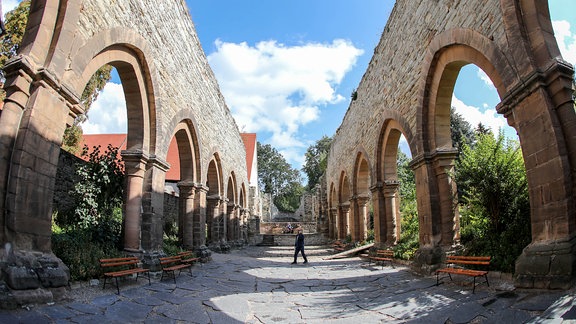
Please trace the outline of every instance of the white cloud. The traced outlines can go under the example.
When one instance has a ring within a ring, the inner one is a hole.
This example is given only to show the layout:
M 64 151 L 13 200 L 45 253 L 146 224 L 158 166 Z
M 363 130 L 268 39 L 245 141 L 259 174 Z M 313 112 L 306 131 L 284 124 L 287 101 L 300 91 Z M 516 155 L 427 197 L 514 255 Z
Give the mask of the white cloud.
M 244 42 L 238 44 L 222 42 L 218 39 L 215 43 L 217 50 L 208 56 L 209 62 L 217 77 L 222 91 L 239 127 L 247 132 L 272 132 L 270 144 L 277 148 L 290 161 L 298 161 L 302 159 L 302 153 L 296 153 L 295 149 L 305 147 L 304 141 L 297 136 L 300 127 L 319 118 L 321 107 L 343 101 L 345 97 L 337 93 L 336 89 L 344 77 L 352 68 L 363 51 L 347 41 L 338 39 L 329 44 L 310 43 L 297 46 L 289 46 L 273 41 L 263 41 L 251 46 Z
M 563 58 L 567 61 L 576 66 L 576 32 L 572 32 L 570 23 L 567 21 L 561 20 L 563 21 L 552 21 L 552 25 L 554 30 L 555 37 L 557 41 L 559 48 Z
M 490 108 L 485 104 L 483 109 L 476 107 L 467 105 L 456 97 L 457 96 L 453 95 L 452 100 L 451 106 L 455 108 L 456 112 L 462 116 L 471 126 L 474 130 L 478 124 L 481 123 L 492 130 L 494 134 L 498 134 L 499 130 L 509 127 L 506 122 L 506 119 L 502 116 L 498 115 L 495 108 Z
M 478 68 L 477 71 L 477 75 L 486 85 L 490 87 L 494 87 L 492 80 L 489 77 L 482 69 Z
M 97 100 L 92 105 L 88 113 L 88 120 L 81 125 L 85 134 L 98 134 L 121 133 L 127 133 L 127 110 L 122 85 L 110 82 L 109 81 L 99 95 Z
M 2 14 L 5 16 L 6 13 L 12 10 L 17 7 L 21 0 L 2 0 Z

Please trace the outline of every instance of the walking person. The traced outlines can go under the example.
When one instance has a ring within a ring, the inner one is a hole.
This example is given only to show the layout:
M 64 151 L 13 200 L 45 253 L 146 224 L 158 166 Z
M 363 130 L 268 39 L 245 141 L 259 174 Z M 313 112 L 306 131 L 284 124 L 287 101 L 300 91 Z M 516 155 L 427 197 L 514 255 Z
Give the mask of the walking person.
M 305 254 L 304 247 L 304 236 L 301 228 L 298 228 L 297 233 L 298 231 L 295 242 L 295 246 L 294 261 L 293 260 L 292 264 L 296 264 L 297 262 L 297 257 L 299 252 L 301 252 L 302 256 L 304 259 L 304 263 L 308 263 L 307 258 Z

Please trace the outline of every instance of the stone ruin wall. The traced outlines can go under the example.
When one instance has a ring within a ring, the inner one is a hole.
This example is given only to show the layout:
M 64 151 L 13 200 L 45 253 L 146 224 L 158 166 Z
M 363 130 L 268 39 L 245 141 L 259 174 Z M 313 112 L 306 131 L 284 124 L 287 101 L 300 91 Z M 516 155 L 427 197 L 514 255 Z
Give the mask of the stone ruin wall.
M 204 184 L 209 161 L 214 152 L 218 152 L 222 162 L 225 185 L 232 170 L 246 170 L 246 153 L 236 124 L 225 102 L 198 38 L 184 0 L 171 1 L 109 0 L 84 0 L 78 27 L 75 37 L 75 42 L 80 43 L 103 30 L 115 29 L 120 31 L 131 30 L 143 37 L 148 43 L 152 57 L 145 58 L 156 68 L 152 71 L 155 86 L 158 140 L 156 154 L 161 157 L 166 155 L 175 126 L 182 118 L 193 117 L 200 145 L 202 175 Z M 236 172 L 236 184 L 249 183 L 246 174 Z
M 383 31 L 381 39 L 374 51 L 374 54 L 357 90 L 358 95 L 356 100 L 352 101 L 342 123 L 334 136 L 327 172 L 328 189 L 332 180 L 337 187 L 341 171 L 345 170 L 350 177 L 353 173 L 355 160 L 349 154 L 363 148 L 368 155 L 368 161 L 373 168 L 376 161 L 375 154 L 382 124 L 386 118 L 393 118 L 399 121 L 404 121 L 409 127 L 406 131 L 416 137 L 417 121 L 417 108 L 421 106 L 420 99 L 424 77 L 423 64 L 429 44 L 435 36 L 447 30 L 455 28 L 473 29 L 488 37 L 493 37 L 498 45 L 507 47 L 499 0 L 459 0 L 417 1 L 398 0 Z M 413 157 L 421 152 L 412 152 Z

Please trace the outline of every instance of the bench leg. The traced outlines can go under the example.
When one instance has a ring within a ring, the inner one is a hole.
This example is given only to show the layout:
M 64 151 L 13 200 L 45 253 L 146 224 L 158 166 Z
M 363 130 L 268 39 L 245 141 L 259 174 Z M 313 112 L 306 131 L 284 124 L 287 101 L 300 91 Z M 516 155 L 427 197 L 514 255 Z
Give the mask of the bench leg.
M 115 280 L 117 289 L 117 293 L 119 296 L 119 288 L 118 277 L 115 277 Z

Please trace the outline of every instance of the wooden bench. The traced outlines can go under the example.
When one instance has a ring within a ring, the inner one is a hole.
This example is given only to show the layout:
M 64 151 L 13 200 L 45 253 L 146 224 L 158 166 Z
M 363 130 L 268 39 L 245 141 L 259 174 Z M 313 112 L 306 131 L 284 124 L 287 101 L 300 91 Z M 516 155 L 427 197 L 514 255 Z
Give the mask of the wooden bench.
M 383 269 L 384 263 L 385 262 L 389 262 L 389 263 L 393 268 L 394 251 L 385 249 L 378 249 L 373 255 L 369 256 L 369 266 L 373 260 L 376 263 L 380 261 Z
M 191 269 L 192 263 L 182 263 L 182 259 L 180 255 L 176 255 L 172 256 L 163 257 L 159 258 L 160 264 L 162 268 L 162 273 L 160 281 L 162 281 L 165 274 L 166 274 L 167 278 L 170 274 L 172 276 L 175 284 L 176 284 L 176 271 L 179 271 L 178 275 L 181 273 L 182 269 L 189 268 L 191 273 Z
M 191 251 L 183 251 L 178 253 L 181 259 L 181 263 L 193 265 L 195 262 L 199 262 L 200 260 L 200 258 L 199 257 L 195 257 L 194 253 Z
M 447 273 L 452 281 L 452 274 L 463 275 L 469 276 L 473 277 L 473 294 L 475 291 L 475 287 L 481 283 L 476 284 L 476 277 L 485 277 L 485 282 L 489 287 L 488 277 L 487 279 L 488 270 L 475 270 L 465 268 L 464 266 L 470 265 L 486 267 L 487 269 L 490 264 L 491 256 L 447 256 L 446 267 L 436 270 L 437 280 L 437 285 L 439 285 L 440 281 L 439 273 Z
M 99 259 L 100 266 L 104 271 L 104 280 L 103 289 L 105 289 L 106 283 L 108 278 L 114 278 L 117 289 L 117 294 L 119 294 L 119 287 L 118 278 L 130 275 L 136 274 L 136 281 L 137 281 L 141 273 L 146 273 L 148 276 L 149 284 L 150 286 L 150 278 L 149 269 L 144 269 L 140 267 L 140 260 L 136 257 L 124 257 L 122 258 L 115 258 Z

